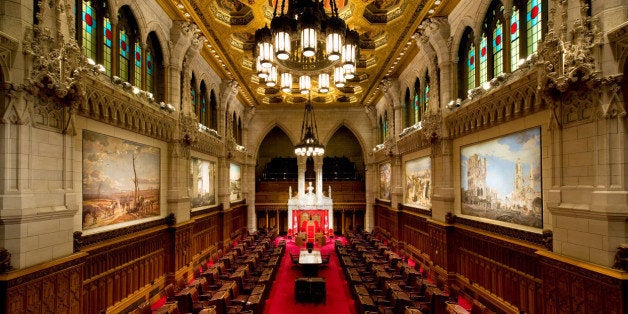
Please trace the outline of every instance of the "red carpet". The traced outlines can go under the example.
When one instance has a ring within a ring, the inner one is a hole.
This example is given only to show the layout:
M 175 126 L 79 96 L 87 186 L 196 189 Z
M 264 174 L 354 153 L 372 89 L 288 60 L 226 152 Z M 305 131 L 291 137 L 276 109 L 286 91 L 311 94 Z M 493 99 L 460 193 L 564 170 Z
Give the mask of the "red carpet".
M 319 270 L 319 277 L 324 277 L 326 280 L 327 300 L 326 304 L 305 303 L 305 304 L 295 302 L 294 284 L 295 279 L 302 276 L 301 269 L 292 269 L 289 252 L 298 254 L 300 248 L 294 245 L 293 241 L 287 240 L 286 252 L 283 258 L 276 278 L 272 285 L 269 298 L 266 302 L 264 313 L 273 314 L 295 314 L 318 314 L 323 313 L 346 314 L 356 314 L 355 306 L 342 270 L 335 252 L 333 238 L 325 246 L 321 247 L 316 246 L 315 249 L 320 249 L 322 255 L 331 253 L 331 257 L 328 269 Z

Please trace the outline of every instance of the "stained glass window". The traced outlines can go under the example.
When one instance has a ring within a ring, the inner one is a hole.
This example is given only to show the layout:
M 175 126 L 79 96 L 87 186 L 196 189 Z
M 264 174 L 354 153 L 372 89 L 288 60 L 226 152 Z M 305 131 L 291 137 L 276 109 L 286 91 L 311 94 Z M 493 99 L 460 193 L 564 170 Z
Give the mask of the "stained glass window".
M 542 9 L 540 0 L 528 0 L 527 3 L 526 19 L 527 27 L 527 52 L 529 56 L 537 51 L 537 43 L 541 40 L 542 30 L 541 24 L 542 18 Z
M 483 34 L 481 38 L 480 45 L 480 79 L 479 83 L 480 85 L 487 81 L 488 73 L 488 55 L 487 38 L 486 34 Z
M 467 89 L 469 90 L 475 88 L 476 84 L 475 83 L 475 65 L 476 61 L 475 54 L 475 46 L 474 44 L 470 44 L 469 46 L 467 62 Z
M 414 111 L 413 118 L 413 124 L 414 124 L 418 123 L 421 119 L 421 114 L 420 110 L 421 102 L 421 97 L 420 80 L 417 78 L 415 81 L 414 89 L 413 110 Z
M 112 39 L 113 41 L 112 28 L 111 23 L 109 18 L 105 16 L 104 20 L 103 37 L 104 37 L 103 46 L 103 64 L 105 68 L 105 72 L 107 75 L 111 75 L 112 65 Z
M 413 121 L 412 112 L 412 107 L 409 88 L 406 88 L 405 96 L 404 101 L 404 109 L 405 109 L 404 113 L 404 117 L 405 127 L 408 127 L 412 125 L 412 119 Z
M 429 74 L 426 74 L 425 84 L 423 98 L 423 113 L 427 112 L 429 103 L 429 99 L 430 81 Z
M 192 79 L 190 85 L 191 100 L 192 110 L 197 114 L 198 114 L 197 109 L 197 95 L 195 79 L 194 75 L 192 75 Z
M 134 65 L 135 63 L 134 76 L 134 82 L 135 86 L 142 87 L 142 49 L 140 44 L 139 39 L 136 39 L 135 46 L 135 60 Z
M 127 33 L 125 29 L 121 28 L 119 34 L 119 42 L 120 58 L 119 65 L 120 69 L 119 70 L 122 81 L 129 81 L 129 57 L 130 51 Z
M 387 110 L 384 115 L 384 122 L 383 139 L 385 139 L 387 137 L 388 133 L 388 117 Z
M 82 35 L 82 43 L 83 51 L 86 57 L 96 61 L 97 51 L 97 31 L 97 16 L 92 3 L 90 0 L 82 1 L 82 26 L 83 30 Z
M 213 89 L 212 89 L 210 93 L 210 112 L 211 124 L 211 128 L 216 129 L 217 129 L 217 103 L 215 93 Z
M 511 71 L 517 70 L 520 57 L 520 53 L 519 48 L 520 50 L 519 39 L 519 9 L 513 6 L 512 15 L 510 19 L 510 49 L 511 59 Z
M 151 50 L 147 50 L 146 55 L 146 90 L 154 94 L 155 94 L 155 77 L 154 70 L 153 55 Z
M 493 31 L 493 77 L 497 76 L 503 73 L 503 46 L 502 23 L 498 20 Z
M 200 99 L 200 114 L 199 112 L 200 118 L 200 123 L 204 125 L 207 125 L 207 107 L 206 98 L 204 93 Z

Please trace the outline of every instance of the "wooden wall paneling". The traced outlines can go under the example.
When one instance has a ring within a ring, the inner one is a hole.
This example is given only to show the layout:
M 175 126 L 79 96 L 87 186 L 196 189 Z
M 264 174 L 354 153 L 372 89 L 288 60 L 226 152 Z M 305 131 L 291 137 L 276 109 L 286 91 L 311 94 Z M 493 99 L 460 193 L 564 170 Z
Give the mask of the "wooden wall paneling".
M 628 299 L 628 273 L 583 263 L 546 251 L 538 251 L 542 272 L 541 272 L 543 287 L 543 302 L 541 312 L 550 314 L 559 313 L 605 313 L 614 314 L 625 313 L 626 309 L 623 300 Z
M 171 242 L 169 233 L 166 225 L 151 229 L 109 240 L 81 248 L 87 255 L 85 262 L 86 275 L 82 283 L 83 296 L 82 313 L 97 313 L 110 307 L 125 299 L 141 289 L 153 283 L 159 278 L 165 275 L 166 271 L 163 261 L 168 258 L 167 252 Z
M 77 253 L 54 261 L 0 275 L 0 312 L 9 314 L 18 313 L 83 313 L 81 307 L 82 298 L 81 287 L 84 274 L 85 253 Z

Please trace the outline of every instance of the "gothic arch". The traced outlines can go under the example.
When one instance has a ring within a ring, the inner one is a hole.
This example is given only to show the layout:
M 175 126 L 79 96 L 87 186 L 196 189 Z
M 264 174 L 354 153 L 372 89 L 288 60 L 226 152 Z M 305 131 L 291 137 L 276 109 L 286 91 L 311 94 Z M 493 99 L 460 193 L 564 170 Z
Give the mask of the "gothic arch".
M 470 17 L 466 16 L 461 20 L 452 36 L 452 44 L 450 52 L 451 60 L 458 60 L 458 54 L 461 42 L 467 28 L 467 27 L 471 29 L 475 37 L 477 32 L 474 26 L 475 21 L 473 21 Z
M 254 159 L 258 158 L 259 151 L 262 143 L 268 134 L 276 127 L 283 131 L 290 140 L 294 147 L 299 140 L 293 133 L 288 130 L 291 130 L 282 123 L 278 121 L 273 121 L 267 125 L 263 132 L 258 132 L 264 136 L 260 136 L 255 144 L 255 150 L 253 153 Z
M 340 128 L 344 126 L 352 133 L 358 141 L 359 144 L 366 163 L 366 157 L 368 156 L 365 141 L 361 133 L 357 131 L 357 130 L 351 123 L 351 121 L 346 120 L 342 120 L 337 123 L 334 127 L 330 128 L 330 130 L 326 136 L 322 137 L 323 140 L 321 142 L 324 144 L 328 143 L 329 141 Z

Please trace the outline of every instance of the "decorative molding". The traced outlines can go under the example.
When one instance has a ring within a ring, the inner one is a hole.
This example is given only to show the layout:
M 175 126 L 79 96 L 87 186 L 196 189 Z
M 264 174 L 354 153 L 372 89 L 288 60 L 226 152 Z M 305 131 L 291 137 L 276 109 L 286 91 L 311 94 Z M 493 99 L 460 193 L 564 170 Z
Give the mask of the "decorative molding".
M 628 219 L 628 213 L 622 212 L 602 212 L 573 208 L 576 206 L 547 206 L 548 210 L 555 216 L 577 217 L 581 218 L 607 221 L 624 222 Z
M 453 219 L 453 224 L 460 224 L 483 230 L 522 241 L 545 247 L 549 250 L 553 250 L 552 246 L 552 242 L 548 243 L 547 238 L 551 236 L 551 231 L 543 231 L 542 233 L 538 233 L 517 229 L 507 227 L 478 221 L 461 217 L 454 214 Z
M 114 230 L 83 236 L 81 231 L 75 231 L 73 235 L 74 239 L 74 252 L 78 252 L 83 248 L 98 243 L 110 240 L 120 237 L 163 225 L 168 225 L 168 217 L 147 222 L 126 227 L 119 228 Z
M 37 208 L 35 213 L 22 215 L 0 216 L 0 225 L 9 225 L 51 220 L 53 220 L 74 217 L 78 209 L 69 209 L 64 206 L 55 206 L 53 207 Z
M 463 106 L 455 110 L 444 118 L 445 130 L 444 128 L 443 137 L 448 137 L 455 138 L 470 134 L 487 128 L 492 127 L 520 118 L 533 114 L 546 108 L 545 102 L 539 100 L 539 96 L 537 90 L 537 82 L 536 71 L 528 71 L 518 79 L 510 79 L 503 87 L 491 90 L 480 97 L 469 100 L 465 100 Z
M 406 212 L 409 212 L 418 214 L 430 217 L 432 217 L 432 210 L 430 209 L 426 209 L 418 207 L 409 206 L 401 203 L 398 203 L 398 210 Z
M 223 211 L 223 205 L 221 202 L 221 204 L 213 206 L 208 207 L 200 210 L 191 211 L 190 215 L 192 219 L 203 215 L 210 214 L 215 212 L 219 212 Z
M 152 104 L 147 100 L 142 99 L 136 95 L 125 92 L 120 86 L 114 85 L 102 80 L 95 76 L 87 75 L 85 78 L 85 85 L 90 87 L 86 97 L 86 101 L 78 105 L 77 112 L 79 115 L 140 134 L 167 142 L 169 142 L 173 139 L 176 122 L 174 114 L 163 111 L 156 102 Z
M 7 288 L 18 286 L 49 275 L 67 270 L 84 263 L 87 256 L 87 253 L 77 253 L 54 261 L 41 264 L 24 269 L 14 270 L 4 274 L 0 275 L 0 282 L 5 282 Z

